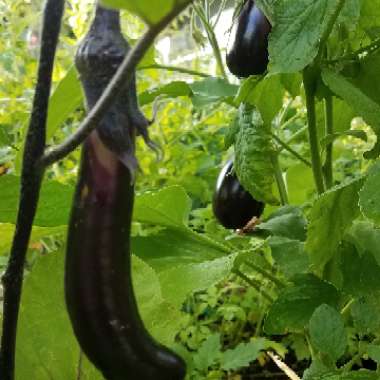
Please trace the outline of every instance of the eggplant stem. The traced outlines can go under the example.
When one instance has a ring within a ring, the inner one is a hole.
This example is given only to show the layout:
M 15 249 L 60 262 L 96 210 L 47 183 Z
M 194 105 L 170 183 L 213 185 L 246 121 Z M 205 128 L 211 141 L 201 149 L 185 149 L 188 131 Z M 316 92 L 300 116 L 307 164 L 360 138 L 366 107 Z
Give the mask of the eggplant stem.
M 61 160 L 78 147 L 97 126 L 102 119 L 114 100 L 121 90 L 127 86 L 132 78 L 136 67 L 156 38 L 176 16 L 190 4 L 193 0 L 188 0 L 178 4 L 172 11 L 156 24 L 151 25 L 145 34 L 141 37 L 137 43 L 129 52 L 115 74 L 98 101 L 88 114 L 76 132 L 61 144 L 46 151 L 42 158 L 38 161 L 38 165 L 43 168 Z

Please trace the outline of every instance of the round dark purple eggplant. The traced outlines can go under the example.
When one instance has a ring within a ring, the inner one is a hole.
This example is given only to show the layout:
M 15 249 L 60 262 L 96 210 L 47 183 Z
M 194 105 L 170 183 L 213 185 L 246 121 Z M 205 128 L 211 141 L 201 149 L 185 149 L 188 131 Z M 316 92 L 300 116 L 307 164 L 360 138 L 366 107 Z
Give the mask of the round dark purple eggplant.
M 233 170 L 233 162 L 231 159 L 222 169 L 218 177 L 213 199 L 213 211 L 216 218 L 226 229 L 240 229 L 246 226 L 249 221 L 254 217 L 259 217 L 262 215 L 265 205 L 261 202 L 254 199 L 250 193 L 243 188 Z
M 232 40 L 227 54 L 226 61 L 228 67 L 231 73 L 238 77 L 247 77 L 251 75 L 260 75 L 266 72 L 269 59 L 268 54 L 268 37 L 271 30 L 271 25 L 262 11 L 258 8 L 253 0 L 247 0 L 244 4 L 240 14 L 239 15 L 236 24 L 232 33 Z

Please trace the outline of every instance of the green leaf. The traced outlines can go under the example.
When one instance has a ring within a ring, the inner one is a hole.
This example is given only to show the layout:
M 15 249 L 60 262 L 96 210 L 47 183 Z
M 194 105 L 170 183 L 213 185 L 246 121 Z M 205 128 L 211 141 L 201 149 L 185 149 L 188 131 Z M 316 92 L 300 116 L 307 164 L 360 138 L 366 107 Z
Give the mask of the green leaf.
M 322 74 L 323 81 L 333 92 L 343 99 L 350 105 L 357 115 L 361 116 L 374 130 L 378 134 L 380 127 L 380 105 L 353 83 L 343 76 L 329 69 L 323 69 Z
M 360 208 L 362 212 L 365 216 L 373 221 L 380 226 L 380 193 L 379 189 L 380 183 L 380 161 L 371 167 L 369 171 L 363 187 L 359 195 L 359 200 Z
M 225 101 L 231 104 L 238 90 L 238 86 L 231 84 L 226 80 L 221 78 L 214 78 L 210 77 L 200 81 L 195 82 L 189 85 L 192 92 L 192 101 L 195 107 L 202 107 L 209 104 L 222 101 Z
M 327 22 L 336 5 L 337 0 L 293 0 L 290 7 L 288 0 L 278 0 L 275 4 L 275 22 L 269 40 L 269 54 L 270 58 L 269 69 L 270 73 L 291 73 L 300 71 L 313 61 L 318 52 L 320 40 L 327 25 Z
M 199 234 L 189 229 L 168 228 L 146 236 L 137 236 L 132 238 L 132 249 L 135 254 L 141 258 L 158 271 L 169 269 L 179 265 L 192 264 L 200 263 L 225 256 L 229 249 L 203 234 Z
M 34 225 L 44 227 L 51 227 L 63 225 L 67 225 L 68 221 L 73 194 L 74 189 L 70 186 L 64 185 L 56 181 L 45 180 L 42 185 L 39 203 Z M 0 176 L 0 223 L 15 223 L 17 214 L 20 186 L 20 177 L 11 175 Z
M 191 201 L 183 188 L 179 186 L 171 186 L 155 192 L 147 192 L 137 195 L 134 208 L 133 220 L 138 222 L 168 227 L 184 227 L 187 223 L 187 222 L 191 208 Z
M 283 237 L 296 240 L 303 241 L 306 239 L 306 232 L 307 222 L 303 213 L 301 209 L 297 207 L 293 206 L 283 206 L 270 215 L 270 216 L 256 227 L 258 230 L 267 231 L 271 233 L 271 235 Z
M 269 239 L 268 243 L 271 249 L 273 259 L 274 259 L 285 276 L 289 278 L 297 274 L 304 273 L 308 271 L 309 265 L 309 258 L 304 249 L 304 244 L 298 240 L 292 240 L 284 237 L 274 236 Z
M 243 83 L 243 87 L 234 101 L 239 103 L 244 102 L 256 107 L 259 111 L 265 124 L 270 125 L 272 121 L 282 107 L 283 102 L 284 89 L 282 85 L 280 76 L 267 76 L 261 80 L 253 79 L 250 78 Z
M 49 101 L 48 116 L 46 128 L 47 132 L 47 142 L 51 139 L 57 130 L 78 107 L 82 104 L 83 98 L 83 94 L 77 72 L 74 66 L 71 66 L 68 70 L 66 74 L 57 85 L 51 96 Z M 22 158 L 24 150 L 23 146 L 18 153 L 16 159 L 16 163 L 19 171 L 21 167 Z M 22 142 L 25 139 L 27 130 L 28 119 L 26 119 L 23 124 L 24 124 L 22 130 L 23 137 Z
M 174 343 L 174 339 L 176 334 L 184 320 L 185 316 L 179 309 L 175 307 L 169 302 L 162 297 L 161 290 L 161 286 L 158 275 L 147 263 L 133 255 L 132 262 L 133 284 L 141 315 L 145 326 L 149 331 L 159 342 L 170 346 Z
M 376 261 L 380 267 L 380 253 L 379 249 L 380 245 L 380 229 L 375 227 L 373 224 L 367 221 L 356 221 L 353 225 L 349 232 L 349 234 L 346 239 L 353 243 L 361 256 L 363 256 L 366 252 L 372 254 Z
M 225 134 L 224 142 L 224 146 L 225 150 L 226 150 L 235 144 L 236 136 L 239 131 L 239 118 L 237 117 L 235 117 L 231 122 Z
M 290 204 L 300 205 L 310 200 L 315 190 L 315 186 L 312 171 L 309 167 L 304 164 L 300 163 L 290 167 L 286 172 L 286 176 L 289 199 Z
M 359 198 L 358 193 L 363 182 L 363 178 L 359 178 L 348 183 L 334 188 L 325 193 L 316 200 L 310 213 L 310 222 L 308 230 L 308 235 L 305 248 L 309 255 L 312 263 L 317 268 L 322 270 L 325 264 L 334 256 L 346 230 L 351 226 L 356 217 L 360 214 L 358 204 Z
M 146 91 L 139 94 L 139 101 L 140 107 L 151 103 L 159 96 L 165 98 L 176 98 L 182 96 L 190 96 L 192 93 L 188 83 L 181 81 L 174 81 L 160 87 L 154 88 Z
M 159 2 L 153 2 L 150 0 L 100 0 L 105 5 L 114 8 L 121 9 L 125 9 L 137 15 L 149 24 L 156 24 L 162 19 L 172 10 L 177 6 L 181 4 L 190 3 L 190 0 L 162 0 Z
M 341 314 L 335 309 L 328 305 L 323 304 L 315 310 L 310 320 L 309 325 L 310 340 L 315 349 L 329 356 L 334 361 L 338 360 L 345 352 L 348 342 L 343 320 Z
M 195 355 L 193 359 L 195 368 L 201 371 L 207 371 L 221 355 L 221 351 L 220 334 L 213 334 L 208 337 L 202 344 Z
M 353 320 L 355 328 L 359 334 L 365 335 L 373 333 L 373 334 L 377 334 L 380 328 L 380 305 L 378 296 L 367 295 L 356 300 L 351 307 L 351 313 Z
M 272 162 L 272 158 L 274 154 L 271 138 L 270 126 L 268 126 L 263 123 L 257 110 L 251 111 L 242 104 L 241 110 L 239 131 L 236 136 L 235 145 L 235 156 L 234 167 L 240 182 L 245 189 L 250 192 L 255 199 L 270 204 L 279 204 L 273 193 L 274 177 L 274 171 Z
M 379 345 L 371 344 L 367 346 L 367 353 L 370 358 L 375 361 L 379 364 L 380 362 L 380 347 Z
M 162 289 L 163 297 L 175 305 L 180 306 L 188 295 L 195 291 L 207 288 L 225 278 L 231 271 L 235 255 L 233 254 L 228 256 L 217 259 L 194 264 L 180 265 L 171 268 L 160 272 L 159 277 Z
M 41 227 L 33 226 L 32 232 L 29 244 L 30 245 L 41 240 L 42 239 L 49 236 L 60 235 L 64 235 L 66 230 L 66 226 L 50 227 Z M 1 235 L 0 244 L 0 255 L 8 255 L 11 248 L 12 243 L 14 235 L 15 225 L 13 224 L 4 224 L 0 223 L 0 237 Z
M 334 286 L 310 274 L 294 276 L 293 283 L 281 291 L 277 299 L 270 308 L 266 318 L 264 328 L 266 333 L 271 334 L 283 334 L 289 332 L 298 332 L 302 331 L 309 321 L 311 316 L 317 307 L 323 304 L 327 304 L 336 308 L 339 298 L 339 294 Z
M 266 339 L 262 338 L 257 338 L 248 343 L 241 343 L 234 348 L 235 349 L 230 349 L 224 352 L 221 357 L 221 368 L 227 371 L 236 370 L 248 366 L 250 362 L 256 360 L 259 355 L 261 350 L 266 349 L 268 346 Z
M 341 261 L 342 259 L 342 271 L 344 282 L 343 288 L 345 292 L 354 296 L 359 296 L 369 294 L 375 292 L 380 292 L 380 284 L 378 280 L 380 276 L 380 267 L 376 262 L 375 258 L 366 251 L 361 257 L 358 253 L 354 245 L 344 242 L 340 248 L 342 252 Z
M 79 357 L 79 347 L 72 331 L 71 326 L 65 307 L 63 287 L 64 279 L 64 253 L 60 251 L 40 257 L 25 280 L 23 290 L 18 328 L 16 364 L 16 380 L 22 380 L 27 378 L 45 380 L 49 380 L 53 378 L 58 380 L 76 379 Z M 83 379 L 100 380 L 104 378 L 85 360 L 82 369 Z

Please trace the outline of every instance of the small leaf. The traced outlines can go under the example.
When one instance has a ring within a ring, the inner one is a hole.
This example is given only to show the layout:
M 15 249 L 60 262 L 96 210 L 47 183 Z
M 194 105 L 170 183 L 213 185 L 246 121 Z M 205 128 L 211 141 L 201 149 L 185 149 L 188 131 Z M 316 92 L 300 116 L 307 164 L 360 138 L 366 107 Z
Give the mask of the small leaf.
M 347 345 L 347 335 L 344 327 L 344 323 L 342 317 L 338 311 L 330 306 L 325 304 L 323 304 L 315 310 L 310 320 L 309 325 L 310 339 L 312 344 L 317 350 L 330 356 L 333 361 L 338 360 L 345 352 Z
M 229 349 L 222 354 L 221 361 L 221 368 L 227 371 L 234 370 L 248 366 L 250 362 L 256 360 L 261 351 L 267 347 L 266 339 L 260 338 L 247 343 L 241 343 L 233 349 Z
M 201 371 L 207 371 L 221 355 L 221 351 L 220 334 L 213 334 L 208 337 L 202 344 L 196 354 L 195 354 L 193 359 L 195 368 Z
M 271 235 L 284 237 L 295 240 L 304 241 L 306 238 L 307 221 L 302 211 L 299 207 L 291 206 L 285 206 L 278 209 L 273 213 L 263 222 L 257 225 L 257 230 L 268 231 Z

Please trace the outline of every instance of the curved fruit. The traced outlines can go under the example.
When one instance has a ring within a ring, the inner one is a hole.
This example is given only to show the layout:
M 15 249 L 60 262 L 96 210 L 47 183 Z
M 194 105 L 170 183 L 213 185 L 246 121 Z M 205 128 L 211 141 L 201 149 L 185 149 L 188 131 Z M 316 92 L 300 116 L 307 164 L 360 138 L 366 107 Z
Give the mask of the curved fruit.
M 244 5 L 238 18 L 236 28 L 234 32 L 234 39 L 228 52 L 226 59 L 227 65 L 231 73 L 239 77 L 247 77 L 251 75 L 261 75 L 266 71 L 269 59 L 268 56 L 268 37 L 271 30 L 271 25 L 266 17 L 262 12 L 255 4 L 254 0 L 247 0 Z
M 83 351 L 95 366 L 101 370 L 106 380 L 182 380 L 185 375 L 185 364 L 181 358 L 165 347 L 157 343 L 148 333 L 139 315 L 133 288 L 131 273 L 130 231 L 134 197 L 133 171 L 135 137 L 139 127 L 146 127 L 143 116 L 137 116 L 139 109 L 133 109 L 133 117 L 130 113 L 135 101 L 134 84 L 130 84 L 117 98 L 94 132 L 87 138 L 83 146 L 80 171 L 69 224 L 65 270 L 65 294 L 67 307 L 74 332 Z M 89 33 L 80 49 L 76 61 L 85 90 L 88 108 L 92 108 L 120 63 L 125 52 L 126 42 L 122 40 L 118 13 L 98 7 L 96 18 Z M 94 54 L 98 46 L 98 55 Z
M 214 215 L 225 228 L 232 229 L 237 229 L 245 227 L 246 225 L 252 218 L 261 216 L 265 206 L 264 203 L 255 200 L 242 186 L 233 170 L 233 162 L 231 159 L 222 169 L 218 177 L 213 199 L 213 207 Z

